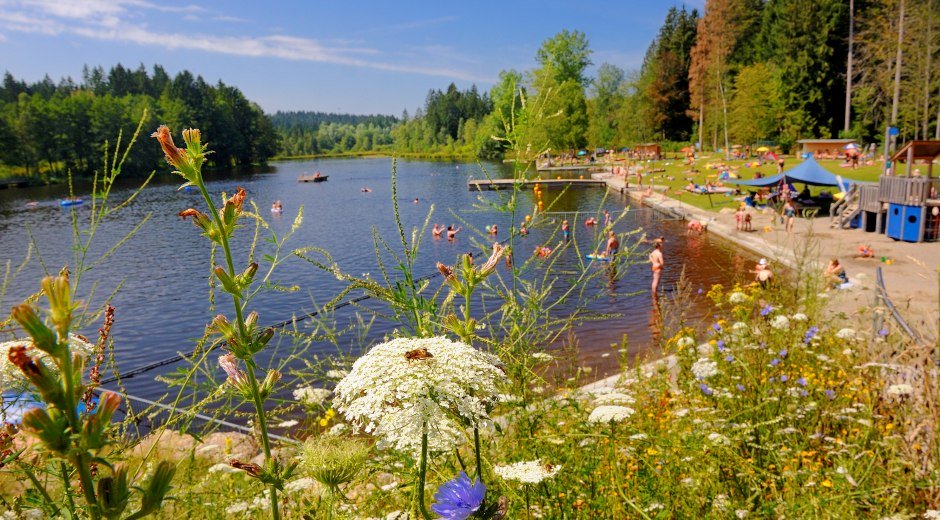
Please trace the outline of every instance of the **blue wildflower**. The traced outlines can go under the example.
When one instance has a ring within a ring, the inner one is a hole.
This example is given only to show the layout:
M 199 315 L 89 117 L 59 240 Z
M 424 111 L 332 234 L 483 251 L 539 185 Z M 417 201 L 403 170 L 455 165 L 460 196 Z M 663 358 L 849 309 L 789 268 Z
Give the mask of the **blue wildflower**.
M 780 376 L 780 381 L 783 382 L 787 382 L 788 380 L 788 376 L 784 374 Z
M 803 377 L 801 377 L 797 379 L 796 383 L 804 387 L 807 385 L 807 382 L 805 378 Z
M 736 385 L 737 390 L 743 392 L 746 390 L 745 386 L 739 383 L 739 384 Z
M 784 358 L 786 358 L 788 354 L 788 350 L 784 349 L 779 352 L 779 357 Z
M 728 355 L 723 359 L 728 362 L 733 362 L 734 360 L 734 356 L 732 355 Z
M 767 380 L 771 383 L 773 383 L 777 380 L 776 379 L 775 377 L 771 377 Z
M 760 314 L 762 316 L 766 316 L 770 314 L 774 309 L 774 307 L 768 304 L 761 309 Z
M 717 347 L 720 352 L 724 351 L 726 347 L 725 346 L 725 342 L 722 340 L 718 340 L 716 344 Z
M 800 396 L 802 397 L 806 397 L 808 394 L 809 393 L 805 390 L 800 389 Z
M 697 290 L 697 294 L 703 294 L 703 292 L 704 292 L 702 288 L 700 288 Z
M 714 323 L 712 327 L 716 332 L 721 332 L 722 328 L 718 323 Z
M 709 388 L 706 384 L 703 383 L 699 385 L 699 387 L 701 391 L 704 395 L 709 396 L 713 395 L 713 390 Z
M 804 336 L 804 343 L 809 344 L 819 331 L 819 328 L 815 326 L 811 326 L 807 331 Z
M 445 520 L 464 520 L 472 516 L 482 505 L 486 491 L 485 485 L 477 478 L 474 484 L 462 470 L 455 479 L 442 484 L 434 496 L 435 503 L 431 506 L 431 510 Z
M 774 367 L 775 367 L 780 363 L 780 359 L 776 358 L 775 358 L 771 360 L 770 365 Z
M 836 398 L 836 392 L 830 389 L 825 389 L 825 394 L 828 399 L 832 400 Z
M 889 333 L 889 331 L 885 328 L 883 328 L 878 331 L 878 334 L 883 337 L 888 335 Z

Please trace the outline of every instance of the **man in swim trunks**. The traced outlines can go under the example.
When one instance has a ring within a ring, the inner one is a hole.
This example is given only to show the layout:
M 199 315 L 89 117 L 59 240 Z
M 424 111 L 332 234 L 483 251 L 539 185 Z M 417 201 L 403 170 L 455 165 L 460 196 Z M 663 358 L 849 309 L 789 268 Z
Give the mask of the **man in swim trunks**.
M 654 299 L 657 295 L 659 285 L 664 264 L 664 258 L 662 252 L 663 239 L 656 239 L 654 249 L 649 256 L 649 260 L 651 264 L 652 276 L 651 292 L 652 292 Z
M 753 273 L 755 273 L 755 279 L 761 286 L 761 287 L 766 289 L 773 275 L 772 271 L 770 270 L 766 259 L 762 258 L 758 263 Z
M 608 256 L 613 256 L 618 252 L 620 243 L 614 231 L 610 231 L 606 249 L 605 254 Z

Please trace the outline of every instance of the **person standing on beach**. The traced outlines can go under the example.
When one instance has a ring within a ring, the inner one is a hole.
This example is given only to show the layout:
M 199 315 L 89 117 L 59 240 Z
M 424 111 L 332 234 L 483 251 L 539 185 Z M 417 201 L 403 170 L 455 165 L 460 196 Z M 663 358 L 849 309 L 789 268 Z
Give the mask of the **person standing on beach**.
M 657 297 L 659 285 L 664 264 L 664 259 L 662 249 L 663 239 L 656 239 L 654 249 L 649 255 L 649 260 L 651 264 L 652 276 L 651 292 L 654 298 Z
M 782 210 L 781 215 L 785 220 L 785 230 L 788 235 L 792 233 L 795 220 L 796 212 L 795 206 L 793 204 L 792 200 L 787 199 L 784 205 Z

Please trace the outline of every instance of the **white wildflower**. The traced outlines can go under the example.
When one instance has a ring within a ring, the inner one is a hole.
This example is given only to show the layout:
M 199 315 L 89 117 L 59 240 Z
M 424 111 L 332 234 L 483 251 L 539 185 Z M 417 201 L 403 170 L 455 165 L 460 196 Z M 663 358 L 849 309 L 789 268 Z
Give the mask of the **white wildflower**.
M 608 393 L 602 394 L 595 397 L 594 402 L 595 406 L 610 405 L 632 405 L 636 400 L 631 396 L 627 394 L 619 392 L 610 392 Z
M 393 481 L 389 483 L 381 486 L 380 489 L 383 491 L 388 492 L 398 487 L 399 483 L 397 481 Z
M 207 453 L 211 451 L 215 451 L 219 449 L 219 446 L 215 444 L 206 444 L 199 447 L 195 450 L 195 453 L 200 454 Z
M 308 386 L 295 389 L 293 393 L 294 398 L 304 404 L 312 406 L 317 406 L 322 404 L 332 393 L 330 390 L 322 388 L 317 388 Z
M 350 430 L 349 425 L 343 422 L 339 422 L 332 426 L 327 432 L 328 435 L 339 436 L 344 434 Z
M 786 316 L 782 315 L 777 315 L 772 319 L 771 323 L 771 327 L 778 330 L 784 330 L 789 328 L 790 324 L 789 320 Z
M 722 511 L 728 509 L 729 503 L 728 496 L 724 494 L 719 494 L 713 499 L 712 503 L 712 507 L 717 510 Z
M 679 418 L 684 417 L 689 413 L 688 409 L 683 408 L 675 411 L 673 413 L 674 416 Z
M 664 505 L 658 502 L 654 502 L 647 506 L 644 511 L 647 512 L 652 512 L 663 509 Z
M 242 471 L 237 469 L 226 463 L 219 463 L 212 466 L 208 469 L 208 473 L 219 473 L 228 474 L 239 473 Z
M 497 401 L 501 403 L 508 404 L 519 402 L 522 400 L 519 396 L 511 394 L 497 394 Z
M 739 321 L 733 324 L 731 328 L 733 332 L 738 333 L 742 333 L 747 331 L 749 327 L 748 327 L 747 323 Z
M 688 487 L 694 486 L 694 479 L 690 477 L 688 477 L 683 479 L 680 481 L 683 485 L 690 486 Z
M 717 362 L 704 358 L 700 358 L 692 365 L 691 370 L 697 379 L 706 379 L 718 374 L 718 367 Z
M 735 515 L 738 519 L 742 519 L 746 518 L 749 514 L 749 510 L 740 509 L 735 511 Z
M 285 428 L 289 428 L 295 426 L 300 423 L 296 420 L 287 420 L 276 424 L 277 427 Z
M 730 294 L 728 299 L 730 303 L 734 304 L 743 303 L 747 301 L 747 295 L 741 292 L 737 291 Z
M 286 493 L 290 494 L 295 492 L 309 489 L 314 486 L 316 482 L 313 478 L 305 477 L 289 482 L 284 485 L 284 489 Z
M 928 519 L 936 520 L 940 520 L 940 510 L 926 510 L 923 515 L 923 518 Z
M 820 361 L 826 363 L 830 361 L 830 358 L 827 356 L 823 354 L 819 354 L 815 357 Z
M 710 343 L 706 342 L 698 345 L 696 349 L 699 355 L 704 356 L 709 356 L 713 354 L 714 348 Z
M 851 340 L 856 338 L 856 333 L 854 329 L 848 328 L 844 328 L 839 330 L 836 334 L 837 339 Z
M 693 338 L 688 336 L 683 336 L 677 341 L 677 345 L 682 348 L 691 347 L 695 342 Z
M 527 484 L 537 484 L 547 479 L 552 478 L 561 470 L 562 466 L 555 466 L 548 464 L 542 464 L 540 458 L 533 461 L 525 461 L 503 466 L 494 466 L 493 471 L 504 480 L 512 480 Z
M 240 513 L 246 512 L 249 508 L 249 504 L 246 502 L 238 502 L 233 504 L 225 509 L 226 514 L 233 515 Z
M 887 386 L 886 393 L 889 397 L 896 398 L 904 397 L 909 396 L 913 394 L 914 390 L 912 386 L 908 384 L 896 384 Z
M 790 318 L 794 321 L 800 322 L 804 322 L 808 320 L 808 316 L 806 314 L 800 313 L 794 313 Z
M 630 436 L 629 439 L 632 440 L 638 441 L 639 440 L 644 440 L 648 438 L 648 436 L 644 433 L 638 433 Z
M 842 351 L 843 356 L 850 357 L 854 355 L 854 351 L 852 349 L 848 348 L 847 348 Z
M 461 428 L 454 415 L 470 424 L 485 425 L 489 423 L 487 407 L 496 401 L 495 390 L 506 377 L 496 356 L 475 349 L 471 346 L 442 337 L 416 339 L 400 338 L 374 346 L 355 362 L 350 373 L 335 388 L 335 405 L 353 424 L 378 437 L 381 444 L 414 454 L 420 453 L 423 435 L 427 433 L 428 449 L 433 452 L 449 451 L 464 438 Z
M 551 362 L 554 358 L 552 355 L 544 352 L 536 352 L 531 354 L 531 357 L 537 361 L 542 362 Z
M 341 379 L 348 375 L 348 371 L 340 369 L 332 369 L 326 372 L 325 376 L 330 379 Z
M 609 405 L 605 405 L 603 406 L 599 406 L 592 411 L 588 419 L 591 423 L 604 423 L 619 422 L 625 420 L 634 414 L 634 409 L 625 406 Z
M 721 434 L 717 433 L 712 433 L 707 436 L 709 441 L 716 445 L 730 445 L 730 440 L 725 436 Z

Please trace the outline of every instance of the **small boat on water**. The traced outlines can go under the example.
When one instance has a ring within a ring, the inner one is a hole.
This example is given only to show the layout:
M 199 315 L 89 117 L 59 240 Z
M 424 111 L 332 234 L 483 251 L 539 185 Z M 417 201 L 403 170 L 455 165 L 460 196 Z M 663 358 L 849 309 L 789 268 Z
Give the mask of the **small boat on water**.
M 66 207 L 84 204 L 84 200 L 82 198 L 74 197 L 72 198 L 61 199 L 59 202 L 60 206 Z
M 329 175 L 321 175 L 319 171 L 312 175 L 302 175 L 298 178 L 298 182 L 323 182 L 328 180 Z

